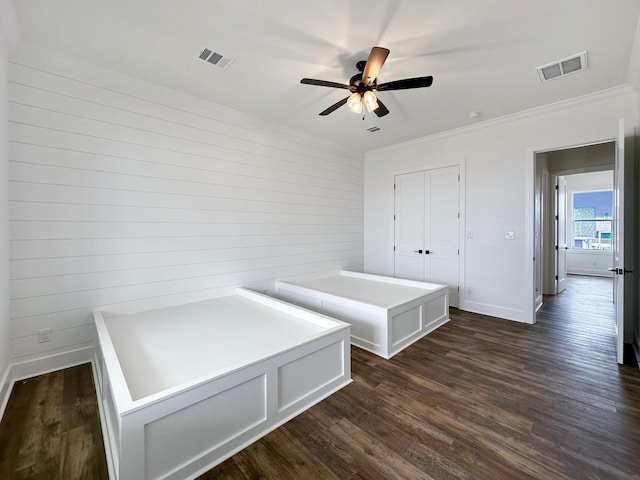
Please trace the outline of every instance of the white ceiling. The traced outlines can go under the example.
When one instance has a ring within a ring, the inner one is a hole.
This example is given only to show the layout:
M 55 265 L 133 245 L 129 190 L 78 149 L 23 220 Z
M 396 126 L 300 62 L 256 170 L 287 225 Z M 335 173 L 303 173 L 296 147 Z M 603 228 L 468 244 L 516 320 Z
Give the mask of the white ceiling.
M 447 130 L 626 84 L 640 11 L 639 0 L 448 0 L 327 0 L 313 2 L 297 0 L 108 0 L 17 0 L 14 6 L 23 41 L 56 50 L 86 61 L 166 86 L 363 151 Z M 365 59 L 373 45 L 385 46 L 392 51 L 378 78 L 380 83 L 407 77 L 434 75 L 432 88 L 379 93 L 391 113 L 380 119 L 369 113 L 364 121 L 345 106 L 324 118 L 317 114 L 346 95 L 344 90 L 299 84 L 303 76 L 345 83 L 356 71 L 355 62 Z M 588 70 L 544 83 L 539 82 L 535 67 L 587 50 L 589 66 Z M 195 58 L 201 44 L 237 60 L 226 72 Z M 383 130 L 370 134 L 364 128 L 377 125 Z M 469 117 L 470 111 L 482 112 L 476 120 Z

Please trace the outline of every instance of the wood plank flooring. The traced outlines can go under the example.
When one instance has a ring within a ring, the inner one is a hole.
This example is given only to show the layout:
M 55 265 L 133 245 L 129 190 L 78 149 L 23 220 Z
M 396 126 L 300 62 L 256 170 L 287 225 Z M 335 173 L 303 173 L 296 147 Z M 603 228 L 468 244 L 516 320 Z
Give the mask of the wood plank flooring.
M 352 348 L 352 371 L 353 383 L 200 477 L 199 480 L 224 479 L 545 479 L 640 479 L 640 372 L 634 367 L 616 365 L 610 279 L 571 276 L 566 293 L 546 298 L 535 326 L 525 325 L 452 309 L 450 322 L 388 361 L 357 348 Z M 93 397 L 89 402 L 84 392 L 59 387 L 68 370 L 31 379 L 30 393 L 25 396 L 21 385 L 17 385 L 0 428 L 0 478 L 104 478 L 104 456 L 96 454 L 102 447 Z M 91 381 L 89 367 L 76 367 L 84 385 Z
M 48 480 L 95 479 L 107 479 L 106 462 L 90 363 L 21 381 L 15 384 L 0 427 L 0 479 L 44 479 Z

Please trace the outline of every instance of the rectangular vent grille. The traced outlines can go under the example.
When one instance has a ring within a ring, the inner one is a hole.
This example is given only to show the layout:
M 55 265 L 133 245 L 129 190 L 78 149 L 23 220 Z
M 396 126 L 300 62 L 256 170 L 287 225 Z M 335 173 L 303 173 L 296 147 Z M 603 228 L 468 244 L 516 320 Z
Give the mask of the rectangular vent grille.
M 585 51 L 580 53 L 557 61 L 546 65 L 541 66 L 536 68 L 540 81 L 543 82 L 564 76 L 584 70 L 587 68 L 587 52 Z
M 197 52 L 196 57 L 213 65 L 223 70 L 228 69 L 235 61 L 235 59 L 232 59 L 203 46 L 201 46 Z
M 366 129 L 366 130 L 373 133 L 381 130 L 381 128 L 376 126 L 372 126 Z

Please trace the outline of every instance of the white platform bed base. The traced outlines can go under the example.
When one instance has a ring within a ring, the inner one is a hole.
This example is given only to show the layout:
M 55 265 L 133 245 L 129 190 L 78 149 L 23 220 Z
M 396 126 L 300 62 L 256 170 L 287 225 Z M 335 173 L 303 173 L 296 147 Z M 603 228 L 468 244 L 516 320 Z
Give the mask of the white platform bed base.
M 164 479 L 184 479 L 195 478 L 350 382 L 349 325 L 341 322 L 248 290 L 239 289 L 235 295 L 202 302 L 128 315 L 112 315 L 96 311 L 94 316 L 98 334 L 95 362 L 96 378 L 110 477 L 119 480 Z
M 296 304 L 347 322 L 351 325 L 351 340 L 352 344 L 388 359 L 432 331 L 449 321 L 448 286 L 361 273 L 342 271 L 339 274 L 311 280 L 295 281 L 276 281 L 276 296 L 291 303 Z

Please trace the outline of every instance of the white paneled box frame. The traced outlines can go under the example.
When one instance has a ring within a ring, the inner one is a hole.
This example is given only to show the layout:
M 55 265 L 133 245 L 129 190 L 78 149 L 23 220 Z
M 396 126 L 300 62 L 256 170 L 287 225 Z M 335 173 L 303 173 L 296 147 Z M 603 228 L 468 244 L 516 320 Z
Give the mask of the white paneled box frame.
M 276 295 L 285 300 L 347 322 L 351 325 L 351 343 L 366 350 L 388 359 L 435 329 L 449 321 L 448 286 L 354 272 L 342 271 L 339 274 L 311 280 L 295 281 L 276 281 Z
M 236 295 L 129 315 L 112 315 L 96 311 L 94 316 L 98 334 L 95 363 L 96 378 L 110 477 L 119 480 L 195 478 L 350 382 L 349 325 L 339 321 L 248 290 L 238 289 Z

